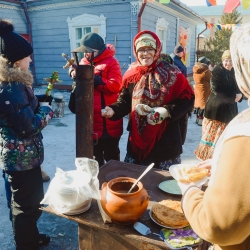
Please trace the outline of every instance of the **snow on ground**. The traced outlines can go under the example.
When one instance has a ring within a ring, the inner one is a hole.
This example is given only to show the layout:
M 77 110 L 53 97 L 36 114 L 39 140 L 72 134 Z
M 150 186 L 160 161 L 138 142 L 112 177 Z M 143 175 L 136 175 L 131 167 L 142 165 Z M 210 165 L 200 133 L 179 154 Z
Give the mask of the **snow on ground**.
M 55 175 L 56 167 L 59 167 L 65 171 L 75 169 L 74 163 L 75 157 L 75 115 L 70 112 L 67 107 L 67 103 L 69 99 L 69 92 L 65 91 L 61 91 L 63 94 L 66 102 L 65 115 L 63 118 L 52 119 L 48 126 L 43 131 L 45 151 L 45 159 L 43 165 L 44 170 L 48 173 L 51 178 Z M 53 250 L 78 250 L 78 240 L 77 223 L 68 220 L 48 213 L 44 213 L 39 220 L 38 225 L 40 232 L 49 234 L 51 237 L 51 241 L 49 245 L 40 249 Z M 0 178 L 0 250 L 14 250 L 13 239 L 11 224 L 8 218 L 8 214 L 9 212 L 6 203 L 5 192 L 3 178 Z M 199 142 L 201 135 L 201 126 L 195 125 L 195 115 L 193 115 L 189 120 L 187 137 L 184 147 L 183 145 L 182 163 L 198 163 L 199 161 L 195 157 L 193 153 Z M 128 135 L 126 128 L 127 124 L 127 119 L 125 116 L 124 121 L 124 133 L 120 141 L 121 159 L 122 161 L 124 159 L 126 152 L 126 146 Z M 240 111 L 241 111 L 247 108 L 247 101 L 242 101 L 238 106 Z M 45 90 L 44 88 L 39 88 L 34 91 L 38 94 L 43 94 Z M 45 193 L 50 183 L 44 183 Z M 59 91 L 54 91 L 54 93 Z

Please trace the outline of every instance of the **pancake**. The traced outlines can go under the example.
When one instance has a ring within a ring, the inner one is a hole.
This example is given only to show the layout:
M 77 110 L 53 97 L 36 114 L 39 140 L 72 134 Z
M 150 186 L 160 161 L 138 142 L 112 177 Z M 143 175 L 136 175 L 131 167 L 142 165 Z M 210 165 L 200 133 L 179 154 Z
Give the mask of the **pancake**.
M 208 170 L 208 169 L 201 168 L 196 166 L 192 166 L 194 167 L 188 168 L 179 169 L 179 172 L 180 176 L 179 181 L 185 183 L 195 182 L 201 180 L 207 176 L 209 171 Z
M 187 226 L 189 224 L 182 210 L 181 206 L 181 202 L 177 201 L 169 200 L 164 200 L 160 202 L 153 205 L 152 210 L 152 217 L 161 225 L 173 228 L 179 228 Z

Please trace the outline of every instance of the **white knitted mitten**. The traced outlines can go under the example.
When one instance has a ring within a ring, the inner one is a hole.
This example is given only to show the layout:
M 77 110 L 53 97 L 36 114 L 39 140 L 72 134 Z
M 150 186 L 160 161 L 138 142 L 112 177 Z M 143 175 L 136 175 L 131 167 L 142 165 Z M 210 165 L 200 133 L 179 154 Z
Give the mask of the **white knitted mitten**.
M 147 105 L 143 104 L 137 104 L 135 108 L 137 113 L 140 115 L 145 116 L 149 114 L 151 112 L 152 108 Z
M 147 115 L 147 121 L 150 125 L 154 125 L 159 124 L 166 118 L 170 116 L 167 110 L 168 109 L 166 109 L 162 107 L 155 107 L 157 108 L 152 108 L 151 112 Z

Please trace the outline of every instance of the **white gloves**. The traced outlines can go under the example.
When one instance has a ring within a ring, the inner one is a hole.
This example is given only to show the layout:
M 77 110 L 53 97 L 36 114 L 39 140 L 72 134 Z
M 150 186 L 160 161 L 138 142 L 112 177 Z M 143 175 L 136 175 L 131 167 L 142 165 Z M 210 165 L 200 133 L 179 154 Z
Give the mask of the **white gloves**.
M 159 124 L 166 118 L 169 117 L 169 113 L 168 112 L 165 108 L 161 107 L 155 107 L 157 108 L 152 108 L 151 112 L 147 115 L 147 121 L 150 125 L 154 125 Z
M 152 108 L 147 105 L 141 104 L 137 104 L 135 109 L 138 114 L 144 116 L 142 115 L 147 116 L 147 121 L 150 125 L 154 125 L 159 124 L 166 118 L 170 116 L 170 115 L 166 109 L 162 107 L 158 107 Z

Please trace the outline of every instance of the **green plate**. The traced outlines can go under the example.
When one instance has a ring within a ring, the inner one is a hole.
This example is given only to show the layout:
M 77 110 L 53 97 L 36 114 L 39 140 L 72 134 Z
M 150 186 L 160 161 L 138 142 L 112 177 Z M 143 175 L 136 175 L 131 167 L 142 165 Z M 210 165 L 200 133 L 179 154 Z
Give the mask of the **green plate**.
M 161 190 L 167 193 L 177 195 L 182 195 L 181 191 L 178 185 L 176 180 L 166 180 L 168 181 L 161 182 L 158 186 Z

